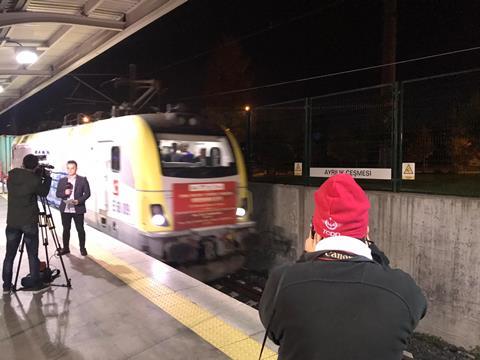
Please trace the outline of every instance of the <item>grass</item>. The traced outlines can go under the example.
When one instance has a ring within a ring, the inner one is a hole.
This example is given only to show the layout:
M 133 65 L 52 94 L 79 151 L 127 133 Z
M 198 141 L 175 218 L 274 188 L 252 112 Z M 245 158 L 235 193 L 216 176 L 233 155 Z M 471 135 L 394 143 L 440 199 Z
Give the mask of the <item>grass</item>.
M 402 181 L 401 188 L 402 191 L 411 191 L 424 193 L 466 196 L 480 196 L 480 174 L 416 174 L 415 180 L 409 181 Z

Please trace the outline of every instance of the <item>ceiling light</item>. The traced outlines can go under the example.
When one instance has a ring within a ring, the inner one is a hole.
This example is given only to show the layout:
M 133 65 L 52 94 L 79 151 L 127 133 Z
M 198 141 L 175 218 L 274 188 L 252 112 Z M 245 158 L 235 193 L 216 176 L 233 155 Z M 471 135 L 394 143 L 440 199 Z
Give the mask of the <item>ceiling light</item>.
M 0 93 L 3 93 L 4 92 L 4 88 L 1 84 L 0 86 Z
M 20 64 L 32 64 L 36 62 L 38 58 L 38 57 L 37 53 L 29 49 L 21 48 L 22 49 L 18 51 L 16 55 L 16 61 Z

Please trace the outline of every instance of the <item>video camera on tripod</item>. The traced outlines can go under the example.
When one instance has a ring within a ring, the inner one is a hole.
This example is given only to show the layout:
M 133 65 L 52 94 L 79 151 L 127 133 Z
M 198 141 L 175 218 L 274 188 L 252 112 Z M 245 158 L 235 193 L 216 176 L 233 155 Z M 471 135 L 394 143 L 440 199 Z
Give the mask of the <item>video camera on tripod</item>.
M 43 178 L 48 177 L 50 176 L 51 172 L 50 170 L 54 169 L 54 166 L 46 163 L 39 163 L 38 167 L 35 169 L 35 173 Z
M 43 243 L 45 254 L 45 262 L 40 262 L 40 277 L 43 283 L 47 283 L 51 285 L 71 288 L 71 280 L 68 276 L 60 250 L 61 248 L 59 239 L 55 229 L 55 225 L 48 200 L 46 196 L 39 196 L 39 199 L 42 206 L 39 212 L 39 219 L 38 224 L 39 230 L 39 234 Z M 52 270 L 50 266 L 49 245 L 49 233 L 55 247 L 54 254 L 59 258 L 65 279 L 67 283 L 59 285 L 51 283 L 56 279 L 61 276 L 61 271 L 57 269 Z M 50 176 L 50 170 L 55 168 L 54 166 L 44 163 L 40 163 L 35 170 L 35 173 L 44 179 Z M 17 267 L 17 271 L 13 288 L 16 291 L 22 257 L 25 244 L 23 238 L 20 247 L 20 258 Z M 21 279 L 21 284 L 24 288 L 28 288 L 33 285 L 30 275 L 28 275 Z

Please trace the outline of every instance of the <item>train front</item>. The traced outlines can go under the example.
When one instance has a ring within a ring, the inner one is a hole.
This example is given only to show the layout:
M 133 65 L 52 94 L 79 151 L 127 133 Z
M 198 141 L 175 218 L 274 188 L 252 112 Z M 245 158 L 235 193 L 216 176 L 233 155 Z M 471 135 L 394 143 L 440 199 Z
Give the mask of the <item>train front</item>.
M 240 148 L 236 140 L 229 130 L 207 124 L 207 120 L 192 114 L 167 114 L 167 118 L 162 120 L 147 119 L 155 137 L 161 165 L 162 200 L 158 203 L 151 203 L 151 223 L 156 227 L 157 231 L 148 232 L 148 249 L 151 253 L 159 255 L 166 261 L 179 264 L 218 259 L 241 253 L 243 246 L 243 240 L 253 230 L 254 224 L 249 218 L 252 206 L 250 194 L 248 190 L 246 169 Z

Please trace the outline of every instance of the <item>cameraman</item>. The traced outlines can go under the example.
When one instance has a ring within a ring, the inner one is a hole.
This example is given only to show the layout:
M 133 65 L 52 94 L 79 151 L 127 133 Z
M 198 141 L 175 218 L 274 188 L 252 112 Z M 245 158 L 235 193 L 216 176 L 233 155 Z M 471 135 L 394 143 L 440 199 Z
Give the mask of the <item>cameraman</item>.
M 9 293 L 12 289 L 12 280 L 14 260 L 23 235 L 24 240 L 28 254 L 30 273 L 34 286 L 28 290 L 39 292 L 49 287 L 40 280 L 40 265 L 38 257 L 39 238 L 38 233 L 38 222 L 39 212 L 37 200 L 37 196 L 47 196 L 49 192 L 51 184 L 51 177 L 44 171 L 37 172 L 39 163 L 36 156 L 30 154 L 23 157 L 23 168 L 16 168 L 10 171 L 7 182 L 8 190 L 8 205 L 6 235 L 7 243 L 2 275 L 3 281 L 3 293 Z
M 365 193 L 350 175 L 342 174 L 330 178 L 314 193 L 315 207 L 311 231 L 305 242 L 306 253 L 300 261 L 292 265 L 277 268 L 271 272 L 259 304 L 259 313 L 263 324 L 268 330 L 268 336 L 279 346 L 278 359 L 367 360 L 399 360 L 408 340 L 421 318 L 425 315 L 427 306 L 426 299 L 412 278 L 403 271 L 389 267 L 387 258 L 368 238 L 368 215 L 370 203 Z

